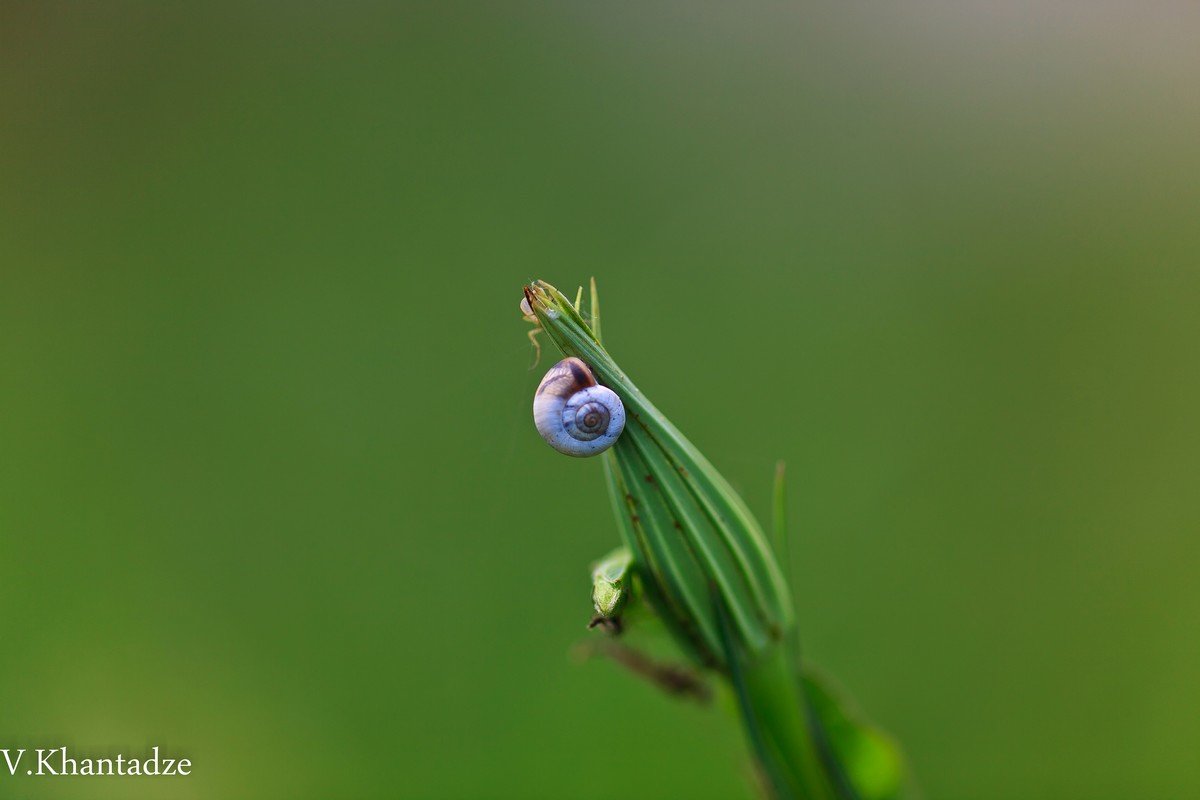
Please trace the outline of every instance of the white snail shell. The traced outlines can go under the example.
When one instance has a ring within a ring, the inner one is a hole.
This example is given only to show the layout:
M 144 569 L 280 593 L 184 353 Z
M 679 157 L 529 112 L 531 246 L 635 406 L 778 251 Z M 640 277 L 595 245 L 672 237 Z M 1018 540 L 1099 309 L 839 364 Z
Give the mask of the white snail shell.
M 599 454 L 613 445 L 623 430 L 625 423 L 625 413 L 622 401 L 611 389 L 598 385 L 591 371 L 583 361 L 573 356 L 556 363 L 546 374 L 536 392 L 533 405 L 534 422 L 542 438 L 555 450 L 570 456 L 585 457 Z

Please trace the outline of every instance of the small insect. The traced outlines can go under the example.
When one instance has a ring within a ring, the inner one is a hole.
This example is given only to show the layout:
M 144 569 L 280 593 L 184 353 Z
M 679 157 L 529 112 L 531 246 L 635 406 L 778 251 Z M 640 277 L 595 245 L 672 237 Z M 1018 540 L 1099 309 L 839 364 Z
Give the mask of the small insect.
M 524 289 L 524 295 L 519 305 L 524 321 L 531 323 L 535 327 L 527 334 L 534 351 L 535 357 L 530 369 L 534 369 L 540 361 L 541 349 L 536 335 L 542 331 L 540 322 L 532 307 L 532 289 L 528 285 Z M 574 308 L 578 312 L 581 304 L 583 289 L 581 285 L 578 290 L 574 304 Z M 553 316 L 557 313 L 552 309 L 547 309 L 546 314 Z
M 599 385 L 588 366 L 579 358 L 569 357 L 557 363 L 547 372 L 536 391 L 533 406 L 534 421 L 540 435 L 555 450 L 570 456 L 585 457 L 596 455 L 611 447 L 623 431 L 626 416 L 623 404 L 619 396 L 609 388 Z
M 528 331 L 527 335 L 534 350 L 534 361 L 530 368 L 532 370 L 536 367 L 540 360 L 541 351 L 540 344 L 537 339 L 537 335 L 543 330 L 537 317 L 534 313 L 530 304 L 528 290 L 526 290 L 526 295 L 520 302 L 520 308 L 524 321 L 531 323 L 535 327 Z

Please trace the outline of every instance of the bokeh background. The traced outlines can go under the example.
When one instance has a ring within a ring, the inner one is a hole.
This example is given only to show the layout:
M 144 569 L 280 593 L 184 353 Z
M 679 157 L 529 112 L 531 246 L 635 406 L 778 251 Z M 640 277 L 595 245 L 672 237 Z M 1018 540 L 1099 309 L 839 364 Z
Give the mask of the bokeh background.
M 528 408 L 538 378 L 517 307 L 523 282 L 540 276 L 568 291 L 595 274 L 605 300 L 607 344 L 625 369 L 763 512 L 775 459 L 789 461 L 803 636 L 808 652 L 903 742 L 928 798 L 1176 798 L 1200 796 L 1200 491 L 1200 55 L 1197 5 L 1074 2 L 871 5 L 754 3 L 4 4 L 0 26 L 0 746 L 136 753 L 155 743 L 196 763 L 190 779 L 34 779 L 0 773 L 0 796 L 32 798 L 753 798 L 740 735 L 723 711 L 677 704 L 604 662 L 573 659 L 589 613 L 587 564 L 617 542 L 597 463 L 560 458 L 534 434 Z

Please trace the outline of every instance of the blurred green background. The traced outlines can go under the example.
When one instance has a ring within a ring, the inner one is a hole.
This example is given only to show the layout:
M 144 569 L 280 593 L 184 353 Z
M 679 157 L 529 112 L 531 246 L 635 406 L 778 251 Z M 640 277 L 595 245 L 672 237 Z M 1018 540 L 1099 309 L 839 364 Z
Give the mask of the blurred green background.
M 136 753 L 155 743 L 196 763 L 190 779 L 36 779 L 0 773 L 0 796 L 35 798 L 752 798 L 740 733 L 722 712 L 675 703 L 603 662 L 571 659 L 589 613 L 587 564 L 617 542 L 597 463 L 558 457 L 535 436 L 528 408 L 537 379 L 518 308 L 522 283 L 540 276 L 568 291 L 595 274 L 605 299 L 607 344 L 626 370 L 763 513 L 775 458 L 789 461 L 806 650 L 902 741 L 929 798 L 1175 798 L 1200 796 L 1200 491 L 1200 91 L 1199 10 L 1192 6 L 1077 3 L 912 3 L 903 8 L 695 3 L 328 4 L 4 4 L 0 37 L 0 746 Z

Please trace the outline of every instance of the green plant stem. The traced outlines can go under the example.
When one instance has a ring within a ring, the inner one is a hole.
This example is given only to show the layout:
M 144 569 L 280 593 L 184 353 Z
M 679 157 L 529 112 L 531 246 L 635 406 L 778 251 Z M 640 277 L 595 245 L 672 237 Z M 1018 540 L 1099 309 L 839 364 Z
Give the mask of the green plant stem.
M 817 748 L 795 666 L 796 624 L 790 587 L 768 538 L 744 502 L 701 453 L 635 386 L 600 343 L 599 305 L 593 285 L 590 326 L 581 316 L 579 295 L 574 302 L 543 281 L 526 286 L 526 302 L 545 333 L 564 355 L 580 358 L 600 383 L 618 394 L 629 417 L 624 433 L 604 460 L 613 508 L 636 569 L 658 610 L 685 650 L 700 664 L 716 669 L 734 688 L 746 732 L 776 800 L 834 800 L 836 795 Z M 782 475 L 776 500 L 782 513 Z
M 737 701 L 744 730 L 776 800 L 833 800 L 837 796 L 812 735 L 805 700 L 800 692 L 793 665 L 786 648 L 775 646 L 769 656 L 745 664 L 732 639 L 728 614 L 714 594 L 730 683 Z
M 748 666 L 744 674 L 748 698 L 757 719 L 773 745 L 780 754 L 785 768 L 785 780 L 791 793 L 786 796 L 816 800 L 832 800 L 835 794 L 825 771 L 809 727 L 804 698 L 800 696 L 792 663 L 783 647 L 777 647 L 771 655 Z

